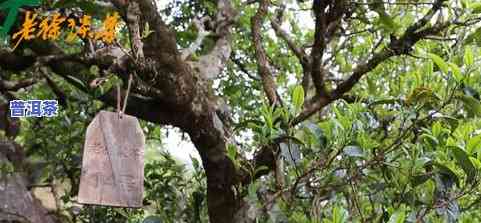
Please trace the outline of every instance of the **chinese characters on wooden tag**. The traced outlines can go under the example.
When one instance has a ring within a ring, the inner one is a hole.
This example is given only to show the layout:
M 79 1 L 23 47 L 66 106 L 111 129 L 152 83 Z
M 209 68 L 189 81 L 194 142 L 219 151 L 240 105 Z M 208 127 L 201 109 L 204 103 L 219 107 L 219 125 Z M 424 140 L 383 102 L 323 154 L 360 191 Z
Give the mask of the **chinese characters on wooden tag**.
M 143 158 L 145 141 L 143 133 L 138 121 L 135 117 L 123 114 L 120 118 L 118 113 L 113 112 L 101 111 L 90 124 L 87 129 L 83 156 L 82 169 L 78 199 L 79 203 L 111 206 L 128 207 L 141 207 L 143 194 L 144 162 Z

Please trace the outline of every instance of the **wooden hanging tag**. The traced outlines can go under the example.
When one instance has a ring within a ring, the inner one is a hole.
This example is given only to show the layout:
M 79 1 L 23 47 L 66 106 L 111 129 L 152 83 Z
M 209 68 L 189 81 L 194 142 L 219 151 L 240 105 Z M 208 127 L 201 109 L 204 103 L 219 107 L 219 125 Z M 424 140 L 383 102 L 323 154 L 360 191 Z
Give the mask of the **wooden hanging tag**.
M 141 128 L 137 118 L 123 114 L 120 118 L 118 113 L 105 111 L 101 111 L 90 124 L 87 129 L 83 156 L 82 169 L 78 199 L 78 203 L 110 206 L 129 207 L 142 207 L 144 170 L 144 153 L 145 139 Z

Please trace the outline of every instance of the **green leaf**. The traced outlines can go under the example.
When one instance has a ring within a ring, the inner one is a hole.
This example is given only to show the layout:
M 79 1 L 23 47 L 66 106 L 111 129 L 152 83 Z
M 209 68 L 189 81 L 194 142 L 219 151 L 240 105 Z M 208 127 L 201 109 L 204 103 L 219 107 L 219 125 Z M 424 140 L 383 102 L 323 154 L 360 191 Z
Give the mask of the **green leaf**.
M 354 157 L 364 157 L 364 156 L 363 152 L 361 148 L 357 146 L 346 146 L 343 151 L 347 156 Z
M 258 172 L 269 170 L 269 167 L 268 167 L 264 165 L 261 166 L 255 169 L 255 174 L 260 173 Z
M 481 2 L 475 2 L 477 3 L 473 3 L 468 6 L 472 9 L 473 14 L 474 13 L 481 13 Z
M 467 85 L 463 85 L 465 86 L 462 89 L 463 93 L 468 96 L 470 96 L 474 98 L 479 100 L 480 96 L 480 95 L 477 90 Z
M 376 93 L 376 84 L 374 80 L 368 76 L 366 79 L 367 81 L 369 94 L 373 95 L 374 94 Z
M 467 45 L 471 44 L 476 41 L 477 43 L 481 38 L 481 28 L 477 28 L 476 30 L 467 36 L 464 42 L 465 42 L 465 45 Z
M 478 159 L 473 157 L 469 157 L 470 160 L 477 169 L 480 170 L 481 168 L 481 161 Z
M 467 141 L 466 148 L 468 154 L 472 154 L 473 152 L 477 152 L 477 149 L 478 151 L 480 147 L 481 149 L 481 135 L 478 135 L 471 138 Z
M 394 21 L 393 18 L 386 13 L 385 12 L 383 13 L 379 13 L 380 17 L 379 19 L 382 24 L 387 30 L 391 32 L 395 32 L 398 26 L 397 25 Z
M 254 130 L 260 128 L 263 124 L 264 123 L 260 120 L 254 119 L 248 119 L 248 120 L 241 122 L 235 126 L 234 131 L 234 132 L 245 129 L 245 128 L 249 128 Z
M 434 62 L 431 61 L 427 62 L 424 68 L 425 68 L 425 75 L 428 76 L 432 75 L 433 71 L 433 63 Z
M 416 175 L 412 177 L 411 183 L 413 187 L 415 187 L 422 184 L 431 178 L 431 175 L 427 174 L 423 174 L 419 175 Z
M 391 215 L 391 216 L 388 222 L 389 223 L 404 223 L 404 222 L 406 215 L 404 210 L 399 210 L 395 212 Z
M 372 10 L 376 12 L 379 16 L 379 21 L 382 26 L 388 31 L 391 32 L 395 32 L 398 27 L 393 18 L 387 13 L 386 9 L 383 4 L 382 1 L 377 0 L 373 2 L 375 4 L 370 4 L 369 7 Z
M 434 163 L 434 164 L 437 168 L 440 174 L 444 175 L 444 176 L 449 178 L 447 179 L 454 181 L 459 187 L 459 179 L 457 175 L 448 167 L 440 163 L 436 163 L 438 162 Z
M 426 141 L 430 143 L 432 145 L 438 145 L 439 143 L 438 139 L 435 136 L 428 134 L 425 133 L 421 135 L 420 138 L 424 139 L 428 139 Z
M 466 109 L 466 111 L 467 109 L 471 116 L 472 115 L 479 117 L 481 117 L 481 105 L 480 101 L 479 101 L 473 97 L 465 95 L 460 95 L 459 98 L 464 104 Z
M 347 221 L 347 216 L 345 210 L 341 207 L 337 205 L 336 204 L 333 208 L 332 213 L 332 223 L 343 223 Z
M 474 58 L 472 50 L 470 47 L 466 47 L 465 49 L 464 60 L 465 65 L 470 66 L 472 66 L 474 63 Z
M 302 86 L 299 85 L 295 87 L 292 94 L 292 102 L 294 105 L 296 112 L 300 110 L 301 109 L 304 102 L 304 90 Z
M 473 182 L 474 179 L 476 174 L 476 169 L 472 163 L 469 158 L 469 155 L 463 149 L 458 147 L 459 146 L 453 146 L 455 147 L 451 147 L 451 148 L 459 166 L 461 166 L 461 167 L 466 174 L 467 178 L 466 182 L 469 183 Z
M 449 65 L 452 71 L 453 75 L 453 76 L 457 82 L 461 82 L 463 79 L 463 74 L 462 76 L 461 70 L 457 65 L 453 63 L 449 63 Z
M 128 212 L 127 214 L 126 212 L 124 209 L 120 209 L 116 208 L 118 209 L 113 209 L 114 211 L 126 218 L 129 218 Z
M 407 96 L 406 101 L 407 104 L 410 105 L 425 103 L 426 104 L 437 102 L 439 98 L 438 97 L 433 91 L 432 89 L 424 87 L 417 87 L 419 88 L 415 88 L 411 94 Z
M 437 138 L 440 136 L 443 130 L 443 128 L 440 122 L 435 122 L 432 127 L 431 129 L 432 133 L 433 136 Z
M 95 65 L 92 65 L 89 70 L 91 75 L 98 76 L 99 74 L 99 67 Z
M 265 123 L 266 123 L 268 128 L 271 129 L 273 129 L 273 109 L 270 108 L 272 107 L 265 105 L 263 105 L 261 109 L 261 112 L 264 118 Z
M 251 183 L 248 187 L 248 195 L 249 199 L 254 200 L 258 199 L 257 198 L 257 184 L 255 183 Z
M 233 145 L 229 144 L 227 147 L 227 155 L 229 159 L 233 162 L 236 168 L 240 167 L 238 165 L 237 154 L 236 147 Z
M 146 22 L 144 28 L 143 33 L 142 31 L 141 39 L 145 39 L 146 38 L 151 34 L 155 32 L 156 31 L 152 31 L 150 28 L 150 26 L 148 22 Z
M 158 216 L 150 216 L 146 218 L 143 221 L 143 223 L 162 223 L 162 218 L 161 218 Z
M 428 54 L 429 56 L 433 61 L 440 69 L 443 73 L 447 74 L 449 70 L 449 66 L 442 58 L 435 54 L 429 53 Z

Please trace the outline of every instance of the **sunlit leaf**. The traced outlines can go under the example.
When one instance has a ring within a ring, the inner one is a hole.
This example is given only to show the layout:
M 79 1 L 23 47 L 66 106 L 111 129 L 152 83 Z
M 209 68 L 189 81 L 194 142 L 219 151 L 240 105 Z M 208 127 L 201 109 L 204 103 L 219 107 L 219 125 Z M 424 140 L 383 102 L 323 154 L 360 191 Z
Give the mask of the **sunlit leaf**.
M 433 61 L 440 69 L 443 73 L 447 74 L 449 71 L 449 67 L 448 63 L 444 61 L 441 57 L 435 54 L 429 53 L 428 54 L 429 56 Z
M 470 66 L 472 66 L 474 63 L 474 58 L 472 50 L 470 47 L 466 47 L 465 49 L 464 60 L 465 65 Z
M 294 106 L 296 111 L 300 110 L 301 109 L 304 102 L 304 91 L 302 86 L 299 85 L 295 87 L 292 94 L 292 102 Z
M 404 222 L 406 215 L 405 211 L 403 210 L 397 210 L 397 211 L 393 213 L 389 219 L 388 223 L 404 223 Z
M 453 63 L 449 63 L 449 67 L 451 68 L 453 76 L 457 82 L 461 82 L 463 79 L 463 74 L 462 76 L 461 70 L 457 65 Z
M 473 157 L 469 157 L 470 160 L 479 172 L 480 168 L 481 170 L 481 161 L 478 159 Z
M 471 3 L 469 6 L 472 10 L 473 13 L 481 13 L 481 2 L 473 2 L 475 3 Z
M 337 205 L 336 204 L 333 208 L 332 215 L 332 223 L 343 223 L 347 222 L 347 214 L 345 210 L 341 207 Z
M 432 133 L 434 137 L 438 138 L 441 134 L 443 130 L 443 128 L 440 122 L 435 122 L 432 127 Z
M 479 149 L 481 149 L 481 135 L 478 135 L 471 138 L 467 141 L 466 148 L 468 154 L 472 154 L 474 152 L 479 152 Z

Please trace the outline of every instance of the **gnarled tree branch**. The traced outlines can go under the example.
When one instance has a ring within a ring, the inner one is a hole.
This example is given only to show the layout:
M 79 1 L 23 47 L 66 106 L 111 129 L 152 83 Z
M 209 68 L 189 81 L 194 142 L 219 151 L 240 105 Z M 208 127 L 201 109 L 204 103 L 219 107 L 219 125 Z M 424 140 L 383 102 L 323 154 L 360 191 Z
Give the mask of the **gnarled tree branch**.
M 269 69 L 268 60 L 265 50 L 262 45 L 262 40 L 261 31 L 264 20 L 267 14 L 269 4 L 269 0 L 259 0 L 259 7 L 257 13 L 253 16 L 251 20 L 252 40 L 255 50 L 255 56 L 257 60 L 258 64 L 258 71 L 260 76 L 261 76 L 263 88 L 265 92 L 270 104 L 274 104 L 278 103 L 278 100 L 276 90 L 276 85 L 272 75 Z
M 303 69 L 302 85 L 306 96 L 309 89 L 312 69 L 311 64 L 311 57 L 308 56 L 304 50 L 304 49 L 298 46 L 281 27 L 282 9 L 278 11 L 278 15 L 275 19 L 271 18 L 271 24 L 277 36 L 284 40 L 289 48 L 294 54 L 298 59 Z
M 399 39 L 393 38 L 386 48 L 375 54 L 366 62 L 357 66 L 349 77 L 349 78 L 339 84 L 336 89 L 332 91 L 328 97 L 320 97 L 314 98 L 305 104 L 304 110 L 294 119 L 293 123 L 296 124 L 305 120 L 317 111 L 318 111 L 331 102 L 342 97 L 344 93 L 350 91 L 361 78 L 363 76 L 374 69 L 383 62 L 394 56 L 406 54 L 410 52 L 415 44 L 422 39 L 428 36 L 437 34 L 451 25 L 448 23 L 435 24 L 434 26 L 422 29 L 433 15 L 440 10 L 442 5 L 447 0 L 438 0 L 433 5 L 430 11 L 425 14 L 421 19 L 409 27 Z

